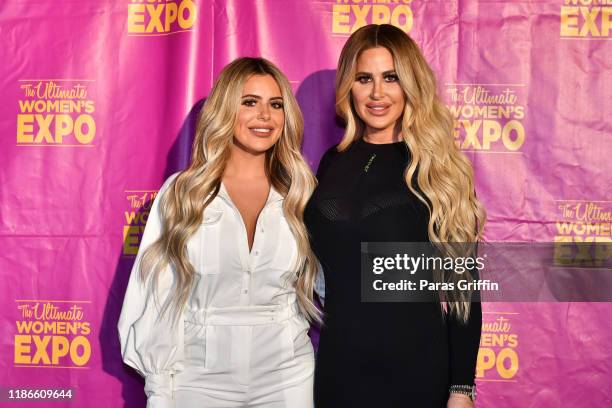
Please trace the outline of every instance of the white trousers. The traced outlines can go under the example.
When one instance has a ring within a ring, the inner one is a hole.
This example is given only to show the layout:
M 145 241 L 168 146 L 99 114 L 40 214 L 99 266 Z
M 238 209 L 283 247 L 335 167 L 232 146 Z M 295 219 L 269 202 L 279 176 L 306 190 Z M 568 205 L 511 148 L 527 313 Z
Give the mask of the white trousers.
M 174 399 L 177 408 L 225 408 L 250 407 L 283 408 L 313 408 L 314 353 L 307 333 L 309 324 L 297 311 L 296 303 L 284 306 L 262 306 L 232 307 L 202 310 L 188 310 L 185 316 L 185 357 L 186 365 L 182 371 L 173 376 Z
M 313 408 L 313 378 L 312 375 L 302 382 L 291 386 L 286 387 L 270 393 L 266 392 L 266 388 L 255 382 L 252 387 L 243 394 L 234 392 L 225 392 L 220 394 L 214 395 L 185 390 L 181 390 L 175 393 L 176 408 L 234 408 L 239 407 L 256 408 Z

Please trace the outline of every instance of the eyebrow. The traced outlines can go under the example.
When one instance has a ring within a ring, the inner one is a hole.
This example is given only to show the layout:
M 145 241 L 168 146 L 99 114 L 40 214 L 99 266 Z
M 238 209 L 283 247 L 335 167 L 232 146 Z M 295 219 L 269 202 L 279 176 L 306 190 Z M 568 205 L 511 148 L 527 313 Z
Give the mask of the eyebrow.
M 383 71 L 382 75 L 396 74 L 396 70 L 389 70 L 384 72 Z M 358 72 L 354 75 L 372 75 L 371 73 L 367 72 Z
M 242 96 L 243 100 L 245 98 L 253 98 L 261 100 L 262 98 L 258 95 L 248 94 Z M 281 100 L 283 99 L 282 96 L 276 96 L 269 99 L 274 100 L 279 99 Z

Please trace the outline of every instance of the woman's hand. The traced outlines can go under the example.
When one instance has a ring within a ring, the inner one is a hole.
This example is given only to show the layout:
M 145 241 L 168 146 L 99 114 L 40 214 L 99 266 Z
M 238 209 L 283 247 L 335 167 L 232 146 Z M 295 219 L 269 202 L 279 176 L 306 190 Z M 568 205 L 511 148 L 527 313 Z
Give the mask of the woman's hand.
M 474 408 L 474 404 L 468 395 L 461 394 L 455 393 L 451 393 L 447 403 L 447 408 Z

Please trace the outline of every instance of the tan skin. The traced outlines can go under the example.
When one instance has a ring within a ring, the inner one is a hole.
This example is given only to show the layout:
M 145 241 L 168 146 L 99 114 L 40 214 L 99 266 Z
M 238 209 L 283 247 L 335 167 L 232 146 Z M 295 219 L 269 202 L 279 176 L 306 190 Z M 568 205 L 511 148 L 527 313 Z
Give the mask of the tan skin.
M 251 251 L 253 244 L 256 225 L 259 215 L 265 204 L 269 193 L 270 185 L 268 178 L 264 174 L 260 176 L 255 175 L 251 178 L 236 176 L 243 172 L 239 171 L 232 176 L 228 175 L 223 175 L 223 182 L 232 201 L 240 213 L 246 229 L 249 251 Z
M 249 78 L 244 85 L 239 109 L 237 115 L 231 154 L 222 177 L 222 181 L 232 201 L 239 211 L 245 226 L 249 250 L 252 248 L 257 220 L 267 200 L 271 186 L 269 178 L 265 170 L 265 154 L 279 139 L 282 133 L 284 124 L 284 115 L 282 95 L 280 88 L 271 75 L 254 75 Z
M 392 55 L 386 48 L 378 47 L 363 51 L 357 60 L 356 75 L 355 81 L 351 89 L 352 97 L 356 111 L 365 124 L 364 140 L 370 143 L 382 144 L 400 141 L 401 125 L 400 121 L 406 100 L 397 76 Z M 474 404 L 468 396 L 456 393 L 451 393 L 446 408 L 474 408 Z
M 406 99 L 395 70 L 392 56 L 386 48 L 377 47 L 365 50 L 361 53 L 357 61 L 355 80 L 351 89 L 353 103 L 358 115 L 366 125 L 363 137 L 368 143 L 383 144 L 401 141 L 401 124 L 400 120 L 406 103 Z

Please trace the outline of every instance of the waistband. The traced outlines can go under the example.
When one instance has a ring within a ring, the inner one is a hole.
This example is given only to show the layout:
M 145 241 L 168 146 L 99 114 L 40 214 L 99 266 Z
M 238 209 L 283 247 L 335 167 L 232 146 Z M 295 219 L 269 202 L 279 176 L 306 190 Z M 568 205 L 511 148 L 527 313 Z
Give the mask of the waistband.
M 299 309 L 297 303 L 282 305 L 258 306 L 242 306 L 218 308 L 198 309 L 186 309 L 184 312 L 184 321 L 200 325 L 229 325 L 233 326 L 246 325 L 258 325 L 271 324 L 288 320 L 299 313 Z

